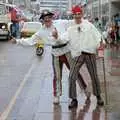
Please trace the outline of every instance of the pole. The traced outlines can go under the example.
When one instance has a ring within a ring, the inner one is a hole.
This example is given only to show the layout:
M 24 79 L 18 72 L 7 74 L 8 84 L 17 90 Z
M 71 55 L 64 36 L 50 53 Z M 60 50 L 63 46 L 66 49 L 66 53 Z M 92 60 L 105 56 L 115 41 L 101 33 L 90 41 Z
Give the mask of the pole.
M 61 13 L 61 6 L 62 8 L 61 4 L 61 0 L 59 0 L 59 10 L 60 16 L 59 17 L 61 20 L 61 15 L 62 11 Z
M 109 3 L 108 7 L 109 5 L 109 22 L 111 22 L 111 0 L 108 0 L 108 5 Z
M 106 77 L 105 70 L 105 66 L 104 53 L 104 48 L 103 47 L 99 47 L 98 50 L 98 58 L 101 58 L 102 59 L 103 69 L 103 75 L 104 79 L 103 77 L 104 81 L 104 85 L 105 99 L 105 104 L 108 105 L 108 101 L 107 92 L 107 86 Z M 101 45 L 103 44 L 101 43 L 100 43 Z
M 94 8 L 94 7 L 93 3 L 94 5 L 93 0 L 91 0 L 92 8 L 92 13 L 91 14 L 93 19 L 94 15 L 94 10 L 93 12 Z
M 100 5 L 101 15 L 101 20 L 103 16 L 103 8 L 102 10 L 103 6 L 102 8 L 103 4 L 102 0 L 100 0 L 100 3 L 101 7 Z
M 101 4 L 101 0 L 99 0 L 98 3 L 98 18 L 100 18 L 101 14 L 101 8 L 100 10 Z
M 5 0 L 5 3 L 8 3 L 8 0 Z
M 105 64 L 104 57 L 102 58 L 103 66 L 103 70 L 104 82 L 105 95 L 105 101 L 106 105 L 108 105 L 108 101 L 107 88 L 106 76 L 105 71 Z
M 12 4 L 16 3 L 14 1 L 14 0 L 12 0 Z

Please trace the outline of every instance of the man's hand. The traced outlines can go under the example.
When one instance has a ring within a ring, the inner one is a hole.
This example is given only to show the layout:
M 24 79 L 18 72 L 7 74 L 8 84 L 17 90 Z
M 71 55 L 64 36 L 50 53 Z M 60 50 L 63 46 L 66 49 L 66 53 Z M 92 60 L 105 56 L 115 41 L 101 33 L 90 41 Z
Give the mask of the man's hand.
M 56 28 L 55 27 L 52 33 L 52 36 L 56 39 L 58 39 L 58 32 Z
M 105 44 L 103 43 L 103 39 L 102 41 L 101 39 L 99 48 L 104 49 L 105 48 Z

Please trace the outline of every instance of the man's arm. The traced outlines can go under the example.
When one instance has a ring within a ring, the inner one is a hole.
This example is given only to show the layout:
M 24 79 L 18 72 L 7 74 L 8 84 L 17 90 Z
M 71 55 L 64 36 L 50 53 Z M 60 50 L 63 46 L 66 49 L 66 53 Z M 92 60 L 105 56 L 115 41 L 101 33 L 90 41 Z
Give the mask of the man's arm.
M 105 41 L 103 36 L 93 24 L 91 24 L 91 30 L 94 37 L 95 43 L 96 41 L 97 48 L 100 46 L 105 45 Z
M 27 46 L 33 46 L 34 45 L 41 39 L 38 32 L 33 35 L 31 36 L 33 37 L 27 38 L 23 39 L 25 38 L 21 39 L 17 39 L 13 38 L 11 40 L 12 43 L 15 43 Z

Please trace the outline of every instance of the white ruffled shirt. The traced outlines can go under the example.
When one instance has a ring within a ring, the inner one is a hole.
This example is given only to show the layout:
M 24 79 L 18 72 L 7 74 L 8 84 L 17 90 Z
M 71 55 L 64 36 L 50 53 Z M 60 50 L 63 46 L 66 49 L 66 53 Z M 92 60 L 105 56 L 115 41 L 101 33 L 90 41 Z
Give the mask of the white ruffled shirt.
M 65 41 L 69 41 L 71 53 L 73 57 L 76 57 L 81 55 L 81 52 L 96 53 L 96 49 L 99 47 L 102 36 L 99 31 L 98 31 L 94 25 L 87 20 L 82 19 L 82 20 L 81 24 L 75 24 L 68 28 L 68 30 L 62 35 L 60 39 L 64 41 L 67 40 Z M 77 30 L 80 29 L 80 31 Z

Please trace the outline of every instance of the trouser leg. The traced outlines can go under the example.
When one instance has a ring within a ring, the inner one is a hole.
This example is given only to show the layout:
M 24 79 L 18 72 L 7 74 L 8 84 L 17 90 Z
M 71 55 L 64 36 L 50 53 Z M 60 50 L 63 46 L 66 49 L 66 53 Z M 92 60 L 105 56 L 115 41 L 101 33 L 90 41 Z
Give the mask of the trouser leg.
M 80 69 L 84 62 L 84 56 L 80 55 L 82 56 L 77 57 L 73 59 L 72 64 L 70 69 L 69 78 L 69 97 L 73 99 L 76 99 L 77 95 L 76 88 L 76 80 L 80 80 L 78 78 L 78 74 Z
M 63 64 L 60 60 L 59 57 L 53 56 L 52 57 L 53 72 L 54 74 L 53 83 L 53 92 L 54 96 L 60 96 L 62 93 L 62 82 L 61 84 L 62 76 L 62 70 Z
M 19 23 L 16 23 L 16 38 L 20 38 L 20 32 L 19 27 Z
M 100 83 L 97 72 L 96 60 L 96 56 L 94 55 L 84 55 L 86 56 L 85 59 L 85 60 L 88 70 L 89 73 L 92 81 L 93 93 L 95 96 L 100 96 L 101 91 L 100 87 Z
M 16 37 L 16 28 L 14 27 L 16 27 L 15 23 L 12 23 L 11 28 L 11 35 L 12 37 Z
M 86 81 L 85 81 L 80 73 L 79 71 L 78 76 L 77 82 L 80 88 L 85 90 L 87 87 Z M 69 52 L 65 54 L 67 59 L 67 62 L 65 63 L 68 69 L 70 70 L 70 66 L 72 66 L 73 62 L 73 60 L 70 52 Z

